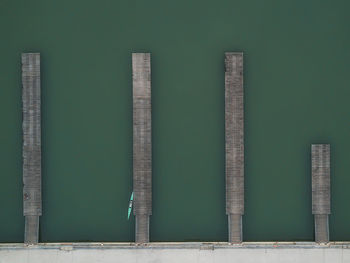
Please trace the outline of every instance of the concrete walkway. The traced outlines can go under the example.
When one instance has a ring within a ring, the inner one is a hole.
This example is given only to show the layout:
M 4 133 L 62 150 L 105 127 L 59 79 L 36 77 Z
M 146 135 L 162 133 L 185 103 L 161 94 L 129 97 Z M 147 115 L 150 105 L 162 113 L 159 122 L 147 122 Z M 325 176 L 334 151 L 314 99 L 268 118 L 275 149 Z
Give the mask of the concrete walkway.
M 350 242 L 338 242 L 321 245 L 311 242 L 297 242 L 255 243 L 250 242 L 237 245 L 233 245 L 226 243 L 149 243 L 146 245 L 137 245 L 133 243 L 86 243 L 42 244 L 29 246 L 22 244 L 0 244 L 0 263 L 45 263 L 49 262 L 56 263 L 112 263 L 121 262 L 125 263 L 132 262 L 155 262 L 159 263 L 163 262 L 170 263 L 174 262 L 189 263 L 199 262 L 208 263 L 218 262 L 222 263 L 231 262 L 238 262 L 242 263 L 249 262 L 256 263 L 263 262 L 276 263 L 287 262 L 310 263 L 315 262 L 346 263 L 350 263 Z

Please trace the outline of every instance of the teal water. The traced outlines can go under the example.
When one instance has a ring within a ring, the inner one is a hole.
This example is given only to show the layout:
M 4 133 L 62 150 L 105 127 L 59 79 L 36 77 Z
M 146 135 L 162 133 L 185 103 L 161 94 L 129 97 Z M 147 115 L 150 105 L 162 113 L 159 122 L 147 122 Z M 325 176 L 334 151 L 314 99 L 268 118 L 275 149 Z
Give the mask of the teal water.
M 344 0 L 324 1 L 223 1 L 166 1 L 154 0 L 86 1 L 0 0 L 0 208 L 0 242 L 23 242 L 21 143 L 21 102 L 20 53 L 33 51 L 42 52 L 43 213 L 40 230 L 40 241 L 134 241 L 134 220 L 127 221 L 127 208 L 132 186 L 132 117 L 131 52 L 152 52 L 153 148 L 153 214 L 151 220 L 151 241 L 227 241 L 227 219 L 225 214 L 224 139 L 224 51 L 244 51 L 246 179 L 246 212 L 243 219 L 245 241 L 281 240 L 313 240 L 313 219 L 311 212 L 310 143 L 332 143 L 332 214 L 330 218 L 330 240 L 349 240 L 350 163 L 349 86 L 350 50 L 350 3 Z

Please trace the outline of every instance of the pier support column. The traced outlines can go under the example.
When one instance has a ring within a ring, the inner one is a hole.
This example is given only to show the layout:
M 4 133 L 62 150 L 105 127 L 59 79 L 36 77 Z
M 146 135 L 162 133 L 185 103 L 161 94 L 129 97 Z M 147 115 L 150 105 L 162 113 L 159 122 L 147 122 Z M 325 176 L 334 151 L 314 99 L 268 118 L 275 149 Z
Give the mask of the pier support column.
M 136 221 L 135 228 L 135 242 L 140 243 L 144 243 L 149 242 L 149 218 L 152 213 L 152 158 L 151 135 L 151 68 L 150 53 L 132 53 L 133 89 L 133 170 L 134 212 Z
M 329 233 L 328 216 L 331 212 L 330 205 L 330 144 L 313 144 L 311 147 L 312 171 L 312 214 L 314 215 L 315 229 L 315 242 L 321 243 L 325 243 L 329 242 Z
M 25 227 L 24 242 L 34 244 L 39 242 L 39 218 L 42 214 L 41 181 L 41 106 L 40 73 L 40 53 L 22 53 L 22 85 L 23 121 L 22 127 L 23 131 L 23 205 L 23 213 L 25 217 Z
M 225 55 L 225 134 L 226 184 L 226 213 L 228 216 L 229 236 L 228 238 L 229 242 L 238 243 L 242 242 L 243 238 L 242 233 L 242 216 L 244 213 L 244 116 L 243 83 L 243 53 L 226 52 Z

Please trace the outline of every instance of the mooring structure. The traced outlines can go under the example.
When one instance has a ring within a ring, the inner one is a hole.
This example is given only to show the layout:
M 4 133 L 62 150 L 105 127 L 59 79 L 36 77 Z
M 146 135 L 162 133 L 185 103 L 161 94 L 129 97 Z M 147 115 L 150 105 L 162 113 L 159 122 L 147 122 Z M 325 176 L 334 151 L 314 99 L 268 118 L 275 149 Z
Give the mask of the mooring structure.
M 23 132 L 23 147 L 22 151 L 23 157 L 23 213 L 25 217 L 25 226 L 24 243 L 34 244 L 39 242 L 39 218 L 42 214 L 41 172 L 41 100 L 40 69 L 40 53 L 22 53 L 22 92 L 23 114 L 23 122 L 22 126 Z
M 312 180 L 312 214 L 314 215 L 315 231 L 315 241 L 319 243 L 324 243 L 329 242 L 329 229 L 328 216 L 331 212 L 330 197 L 331 194 L 330 189 L 330 144 L 312 144 L 311 148 L 312 174 L 311 172 Z
M 133 212 L 135 216 L 135 242 L 140 243 L 144 243 L 149 242 L 149 227 L 150 217 L 152 213 L 152 152 L 151 129 L 151 58 L 150 53 L 132 53 L 132 68 L 133 90 L 133 180 L 134 202 L 134 207 Z
M 135 243 L 147 243 L 151 240 L 149 236 L 150 220 L 152 213 L 152 129 L 151 106 L 151 53 L 132 53 L 133 105 L 133 180 L 135 227 Z M 241 243 L 243 239 L 242 226 L 242 217 L 244 213 L 244 98 L 243 75 L 243 52 L 225 52 L 225 165 L 226 187 L 226 213 L 228 217 L 228 241 L 232 243 Z M 24 243 L 29 244 L 35 244 L 39 242 L 39 219 L 42 214 L 41 157 L 41 106 L 40 53 L 23 53 L 21 58 L 22 64 L 22 87 L 23 121 L 22 127 L 23 137 L 23 214 L 25 218 L 25 224 Z M 315 233 L 315 242 L 320 243 L 329 243 L 329 216 L 331 212 L 330 169 L 330 144 L 311 144 L 312 214 L 314 215 Z
M 243 53 L 239 52 L 226 52 L 225 55 L 225 153 L 226 193 L 226 213 L 228 216 L 228 242 L 238 243 L 242 242 L 243 237 L 242 228 L 242 216 L 244 213 L 244 108 L 243 75 Z

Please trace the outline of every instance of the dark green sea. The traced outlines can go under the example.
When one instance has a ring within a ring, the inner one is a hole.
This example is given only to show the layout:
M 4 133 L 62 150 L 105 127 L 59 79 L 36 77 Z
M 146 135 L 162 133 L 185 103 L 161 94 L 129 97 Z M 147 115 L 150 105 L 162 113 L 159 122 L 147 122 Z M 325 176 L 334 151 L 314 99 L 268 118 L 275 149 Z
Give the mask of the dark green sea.
M 224 103 L 224 51 L 244 51 L 245 126 L 245 213 L 243 220 L 244 241 L 289 240 L 313 240 L 314 231 L 311 204 L 310 143 L 331 143 L 331 159 L 332 213 L 330 217 L 330 240 L 350 240 L 350 160 L 350 103 L 350 2 L 343 0 L 324 1 L 192 0 L 102 0 L 98 1 L 0 0 L 0 242 L 23 242 L 24 221 L 22 199 L 22 173 L 21 52 L 41 52 L 42 93 L 43 211 L 40 228 L 40 240 L 44 242 L 67 241 L 134 241 L 134 219 L 127 221 L 127 209 L 132 186 L 132 99 L 131 52 L 152 52 L 153 206 L 150 241 L 227 241 L 227 218 L 225 214 Z

